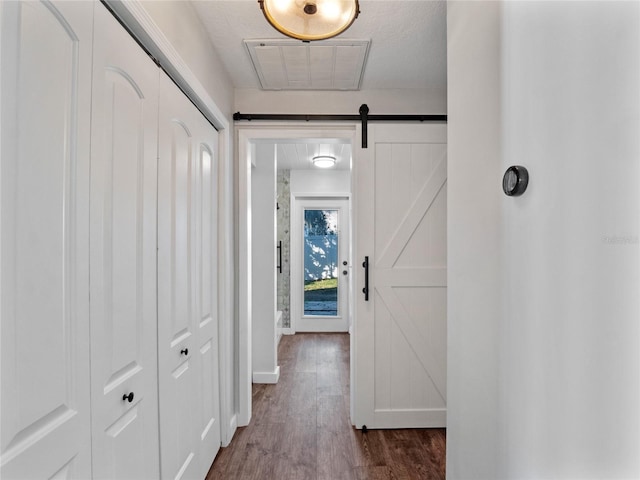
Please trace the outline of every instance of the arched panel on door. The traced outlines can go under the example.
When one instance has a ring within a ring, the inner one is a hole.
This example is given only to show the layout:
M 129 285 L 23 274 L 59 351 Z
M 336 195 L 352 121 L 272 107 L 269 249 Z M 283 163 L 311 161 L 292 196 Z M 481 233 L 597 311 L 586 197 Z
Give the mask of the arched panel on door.
M 0 2 L 0 43 L 2 47 L 0 74 L 2 115 L 0 180 L 1 284 L 0 288 L 2 380 L 0 422 L 2 426 L 0 472 L 2 478 L 30 477 L 47 478 L 57 475 L 90 476 L 89 339 L 88 243 L 89 215 L 89 137 L 91 90 L 91 25 L 93 3 L 73 4 L 44 2 Z

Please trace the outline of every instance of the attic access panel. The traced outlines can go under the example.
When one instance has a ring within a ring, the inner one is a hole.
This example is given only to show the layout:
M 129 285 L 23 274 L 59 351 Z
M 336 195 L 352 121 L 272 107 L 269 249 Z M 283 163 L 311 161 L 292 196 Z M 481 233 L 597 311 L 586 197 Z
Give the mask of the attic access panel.
M 260 40 L 243 40 L 263 90 L 359 90 L 362 80 L 370 43 L 370 40 L 352 40 L 334 39 L 308 43 L 292 39 Z

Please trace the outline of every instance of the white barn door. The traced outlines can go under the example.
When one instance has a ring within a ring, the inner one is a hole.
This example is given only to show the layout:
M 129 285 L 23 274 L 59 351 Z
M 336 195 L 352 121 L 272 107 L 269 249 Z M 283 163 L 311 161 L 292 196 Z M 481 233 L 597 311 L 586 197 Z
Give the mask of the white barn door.
M 91 334 L 93 478 L 159 478 L 157 374 L 156 290 L 156 220 L 158 69 L 105 8 L 99 5 L 95 13 L 92 127 L 90 259 L 91 263 Z
M 85 479 L 91 477 L 89 387 L 89 255 L 88 251 L 89 211 L 89 136 L 91 88 L 92 2 L 0 2 L 1 148 L 0 159 L 1 231 L 0 284 L 1 328 L 1 437 L 0 478 L 68 478 Z
M 356 255 L 354 261 L 356 302 L 354 348 L 354 423 L 357 427 L 378 428 L 445 427 L 446 421 L 446 126 L 426 124 L 369 124 L 368 149 L 357 148 L 354 172 L 356 184 Z M 362 291 L 365 286 L 364 258 L 368 257 L 368 301 Z

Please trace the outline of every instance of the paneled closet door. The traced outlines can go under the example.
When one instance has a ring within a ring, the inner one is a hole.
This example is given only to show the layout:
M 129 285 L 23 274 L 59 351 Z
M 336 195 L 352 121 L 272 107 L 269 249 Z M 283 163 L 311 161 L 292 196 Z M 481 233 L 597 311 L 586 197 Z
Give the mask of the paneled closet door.
M 217 222 L 218 190 L 217 132 L 198 111 L 194 124 L 195 130 L 194 138 L 196 147 L 195 174 L 196 181 L 195 203 L 197 223 L 195 241 L 196 301 L 196 332 L 195 341 L 198 348 L 196 352 L 197 389 L 196 422 L 196 441 L 199 446 L 199 478 L 204 479 L 220 446 L 219 397 L 218 317 L 217 252 Z
M 158 318 L 161 463 L 162 478 L 203 478 L 220 446 L 219 420 L 218 363 L 216 272 L 217 236 L 216 226 L 217 198 L 217 133 L 172 82 L 163 73 L 160 84 L 160 99 L 158 208 Z
M 91 339 L 93 468 L 95 479 L 155 479 L 159 477 L 158 411 L 157 392 L 156 260 L 157 122 L 159 69 L 103 6 L 96 6 L 92 122 L 90 258 L 91 266 Z
M 165 479 L 196 478 L 198 474 L 196 445 L 193 440 L 195 436 L 195 415 L 197 379 L 195 369 L 195 353 L 198 347 L 195 341 L 196 323 L 195 307 L 194 234 L 195 213 L 193 208 L 195 160 L 192 117 L 190 110 L 191 105 L 163 73 L 160 84 L 158 191 L 158 355 L 160 408 L 161 477 Z
M 89 259 L 87 242 L 89 227 L 89 162 L 92 26 L 93 2 L 33 2 L 0 2 L 0 98 L 1 110 L 0 191 L 1 199 L 0 236 L 1 374 L 1 436 L 0 477 L 4 479 L 23 478 L 91 478 L 89 384 Z

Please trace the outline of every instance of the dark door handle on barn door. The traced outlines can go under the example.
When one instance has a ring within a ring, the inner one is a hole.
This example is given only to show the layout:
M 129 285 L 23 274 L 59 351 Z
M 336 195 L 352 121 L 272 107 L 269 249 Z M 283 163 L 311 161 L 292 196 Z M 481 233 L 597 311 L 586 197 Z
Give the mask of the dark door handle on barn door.
M 365 270 L 365 272 L 364 281 L 365 285 L 361 292 L 363 292 L 365 297 L 365 301 L 369 301 L 369 257 L 365 255 L 364 260 L 364 261 L 362 265 Z
M 282 241 L 279 241 L 277 246 L 278 256 L 278 260 L 277 269 L 279 273 L 282 273 Z

